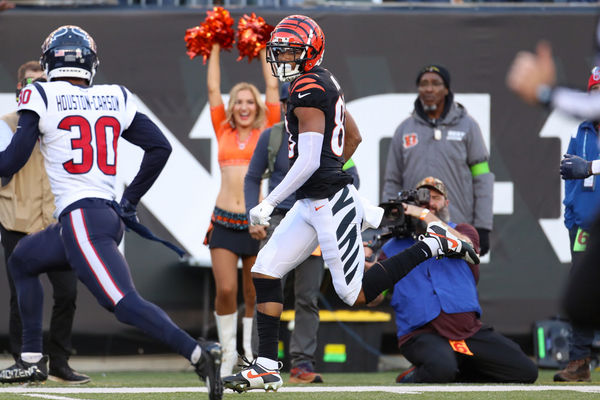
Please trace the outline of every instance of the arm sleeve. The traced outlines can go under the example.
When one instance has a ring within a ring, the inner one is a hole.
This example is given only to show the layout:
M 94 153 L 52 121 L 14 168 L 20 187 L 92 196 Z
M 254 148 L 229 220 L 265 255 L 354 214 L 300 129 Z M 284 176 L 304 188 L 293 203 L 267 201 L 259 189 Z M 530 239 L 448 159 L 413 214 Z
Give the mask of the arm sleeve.
M 138 172 L 123 194 L 123 198 L 127 199 L 132 204 L 137 205 L 142 196 L 148 191 L 158 177 L 165 165 L 171 152 L 171 147 L 168 141 L 157 126 L 144 114 L 137 112 L 133 120 L 128 129 L 123 132 L 122 137 L 133 144 L 141 147 L 144 151 L 144 155 Z
M 594 93 L 589 93 L 563 87 L 558 87 L 553 91 L 551 103 L 552 107 L 577 117 L 594 120 L 600 118 L 600 94 Z
M 319 167 L 324 135 L 316 132 L 304 132 L 299 134 L 298 143 L 298 157 L 286 175 L 278 186 L 267 196 L 266 201 L 272 205 L 276 206 L 302 186 Z
M 479 126 L 476 121 L 471 119 L 471 125 L 470 134 L 467 146 L 467 162 L 471 170 L 473 190 L 474 217 L 473 220 L 474 227 L 487 229 L 491 231 L 493 226 L 493 196 L 494 174 L 490 171 L 488 162 L 489 158 L 489 153 L 487 149 Z
M 17 130 L 13 136 L 11 142 L 4 151 L 0 152 L 0 175 L 5 177 L 13 175 L 21 169 L 27 162 L 35 146 L 40 135 L 38 124 L 39 118 L 38 114 L 32 111 L 23 110 L 20 114 Z
M 259 138 L 250 162 L 244 181 L 244 191 L 245 205 L 247 212 L 258 204 L 261 182 L 263 173 L 267 167 L 268 159 L 268 145 L 271 129 L 269 128 L 263 132 Z
M 399 191 L 402 190 L 403 182 L 403 175 L 402 136 L 402 130 L 403 124 L 401 124 L 394 134 L 388 153 L 384 178 L 384 186 L 381 200 L 385 202 L 391 199 L 396 199 Z

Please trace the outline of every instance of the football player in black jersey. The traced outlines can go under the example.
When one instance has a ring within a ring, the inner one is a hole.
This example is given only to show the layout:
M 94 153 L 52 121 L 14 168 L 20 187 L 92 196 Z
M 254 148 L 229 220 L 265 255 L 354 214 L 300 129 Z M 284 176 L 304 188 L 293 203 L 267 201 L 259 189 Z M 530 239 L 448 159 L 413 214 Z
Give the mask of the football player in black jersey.
M 324 260 L 329 268 L 336 293 L 349 305 L 368 303 L 384 290 L 391 287 L 417 265 L 432 256 L 449 255 L 463 258 L 478 263 L 478 258 L 470 245 L 452 236 L 441 226 L 430 226 L 424 239 L 402 253 L 374 265 L 365 273 L 361 230 L 363 226 L 378 226 L 383 213 L 383 209 L 363 204 L 350 175 L 343 171 L 342 167 L 356 149 L 361 140 L 357 125 L 346 110 L 343 92 L 338 82 L 330 72 L 320 66 L 323 59 L 325 40 L 322 30 L 311 18 L 299 15 L 285 17 L 276 27 L 267 46 L 267 59 L 275 76 L 291 84 L 285 121 L 289 139 L 288 143 L 290 168 L 283 180 L 260 204 L 249 211 L 250 221 L 252 225 L 267 225 L 274 207 L 291 194 L 296 193 L 296 202 L 259 253 L 252 271 L 257 297 L 257 324 L 259 336 L 258 358 L 237 374 L 223 379 L 225 387 L 241 392 L 252 389 L 277 390 L 282 384 L 277 357 L 279 321 L 283 306 L 283 296 L 280 279 L 310 255 L 318 244 L 321 248 Z

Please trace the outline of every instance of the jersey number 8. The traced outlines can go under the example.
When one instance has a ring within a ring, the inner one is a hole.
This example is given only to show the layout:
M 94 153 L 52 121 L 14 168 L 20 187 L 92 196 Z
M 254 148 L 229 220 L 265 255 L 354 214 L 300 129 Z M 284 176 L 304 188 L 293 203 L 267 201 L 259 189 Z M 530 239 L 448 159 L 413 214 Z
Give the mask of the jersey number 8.
M 334 118 L 335 125 L 332 132 L 331 143 L 331 148 L 333 153 L 337 156 L 341 157 L 343 153 L 345 134 L 345 104 L 343 99 L 344 98 L 340 96 L 337 101 L 335 107 L 335 120 Z

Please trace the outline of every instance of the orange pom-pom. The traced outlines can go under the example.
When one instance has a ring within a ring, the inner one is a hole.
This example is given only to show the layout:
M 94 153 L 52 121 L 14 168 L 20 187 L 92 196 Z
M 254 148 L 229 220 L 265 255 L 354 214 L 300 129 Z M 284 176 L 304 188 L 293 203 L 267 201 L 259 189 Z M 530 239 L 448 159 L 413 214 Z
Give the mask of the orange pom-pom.
M 222 49 L 228 50 L 233 47 L 234 39 L 235 34 L 233 28 L 234 21 L 231 17 L 229 11 L 221 7 L 214 7 L 212 11 L 207 11 L 207 16 L 200 26 L 187 29 L 184 38 L 186 42 L 187 53 L 191 60 L 200 54 L 203 58 L 203 64 L 205 64 L 215 43 L 219 44 Z
M 187 55 L 192 59 L 200 55 L 203 57 L 203 64 L 206 64 L 206 61 L 211 52 L 213 41 L 213 37 L 212 33 L 206 30 L 204 25 L 202 25 L 187 29 L 184 38 L 185 42 L 186 40 Z
M 249 62 L 259 55 L 260 50 L 264 48 L 269 40 L 274 27 L 266 23 L 262 17 L 257 17 L 254 12 L 249 16 L 246 14 L 238 20 L 237 41 L 237 47 L 239 51 L 239 56 L 236 61 L 240 61 L 244 57 L 248 57 Z
M 214 42 L 219 44 L 222 49 L 228 50 L 233 47 L 235 33 L 233 29 L 234 20 L 230 15 L 229 11 L 221 7 L 214 7 L 212 11 L 207 11 L 207 16 L 204 23 L 206 25 L 206 29 L 210 31 L 214 36 Z

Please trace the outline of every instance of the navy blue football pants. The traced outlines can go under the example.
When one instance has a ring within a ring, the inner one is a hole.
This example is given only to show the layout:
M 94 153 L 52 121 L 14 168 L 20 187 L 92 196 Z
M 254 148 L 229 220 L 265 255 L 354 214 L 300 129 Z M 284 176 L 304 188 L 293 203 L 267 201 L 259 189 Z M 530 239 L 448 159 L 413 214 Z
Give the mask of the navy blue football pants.
M 125 259 L 118 249 L 118 245 L 123 235 L 123 222 L 106 200 L 98 199 L 83 199 L 68 207 L 59 218 L 59 222 L 50 226 L 42 231 L 23 238 L 18 244 L 9 260 L 9 267 L 16 287 L 23 328 L 23 343 L 22 352 L 42 352 L 42 329 L 43 289 L 39 278 L 40 274 L 63 268 L 68 262 L 75 271 L 79 279 L 93 294 L 101 306 L 114 313 L 119 321 L 139 328 L 151 337 L 168 345 L 176 352 L 189 359 L 196 345 L 196 341 L 191 336 L 175 325 L 163 310 L 140 297 L 133 284 L 128 265 Z

